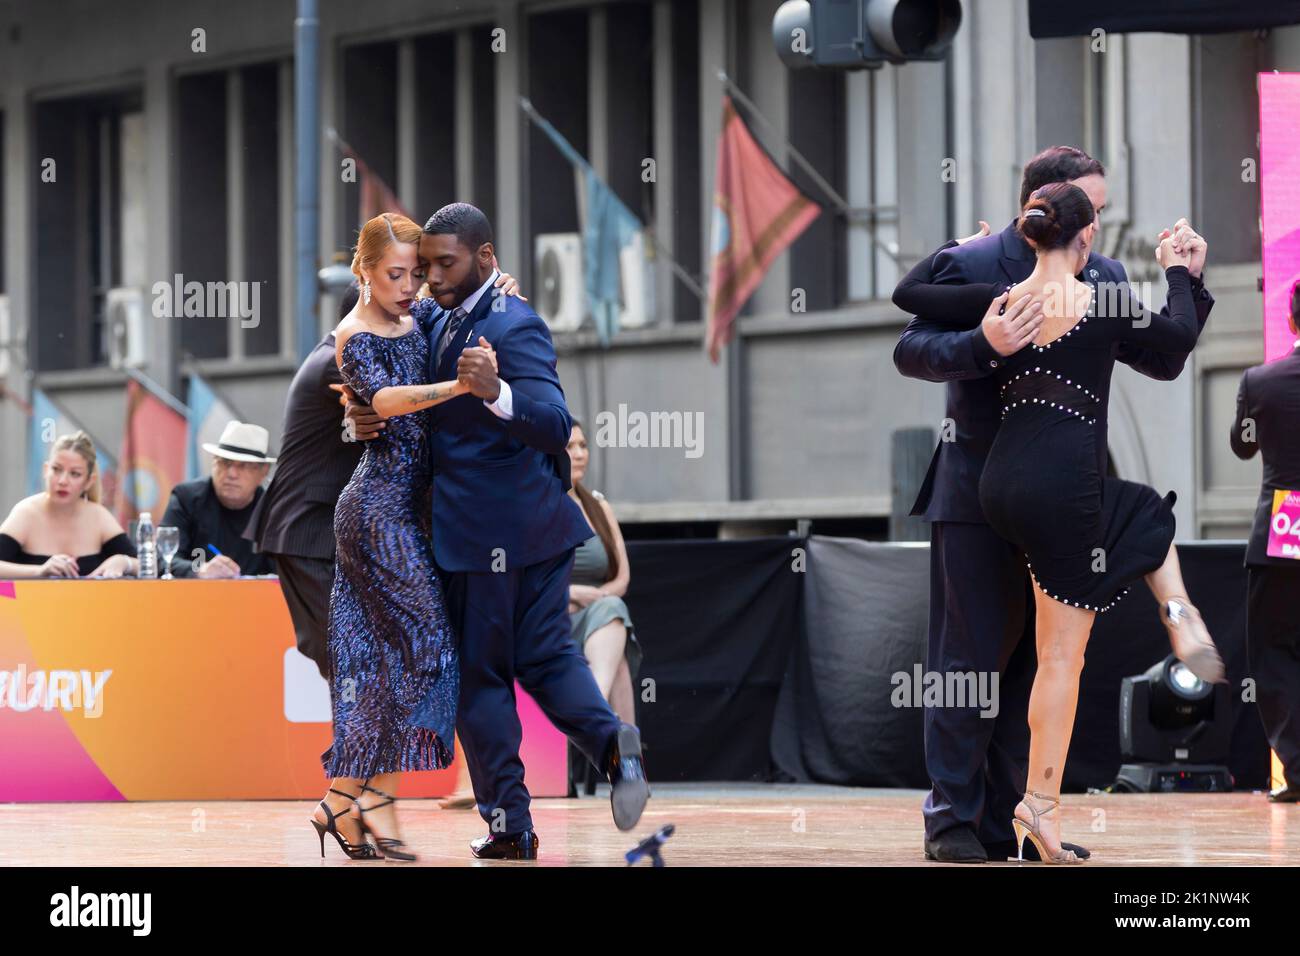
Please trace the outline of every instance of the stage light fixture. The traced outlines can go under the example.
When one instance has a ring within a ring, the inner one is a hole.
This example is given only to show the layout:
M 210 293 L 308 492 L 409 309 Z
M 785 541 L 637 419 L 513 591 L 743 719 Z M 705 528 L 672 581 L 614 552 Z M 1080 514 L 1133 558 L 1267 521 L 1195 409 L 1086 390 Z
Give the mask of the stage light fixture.
M 1171 654 L 1140 675 L 1123 678 L 1120 700 L 1120 741 L 1123 763 L 1113 789 L 1119 791 L 1142 792 L 1218 792 L 1232 789 L 1232 777 L 1224 764 L 1229 754 L 1232 728 L 1229 684 L 1207 684 Z

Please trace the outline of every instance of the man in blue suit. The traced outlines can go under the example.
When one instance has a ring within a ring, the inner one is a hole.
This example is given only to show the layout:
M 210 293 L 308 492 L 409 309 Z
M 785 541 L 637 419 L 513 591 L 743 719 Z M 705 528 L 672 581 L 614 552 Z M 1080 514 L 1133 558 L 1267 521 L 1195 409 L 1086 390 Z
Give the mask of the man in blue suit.
M 649 795 L 637 729 L 618 720 L 601 694 L 585 659 L 572 639 L 567 607 L 569 579 L 576 546 L 594 533 L 567 492 L 571 483 L 567 447 L 572 425 L 556 369 L 557 361 L 548 326 L 521 299 L 499 294 L 491 226 L 479 208 L 455 202 L 434 214 L 424 227 L 419 257 L 427 263 L 430 298 L 415 302 L 410 312 L 429 340 L 429 383 L 460 378 L 472 392 L 431 409 L 433 472 L 433 547 L 444 585 L 449 614 L 460 635 L 461 692 L 457 725 L 479 809 L 491 832 L 471 845 L 476 858 L 536 859 L 537 845 L 519 751 L 521 732 L 515 697 L 516 678 L 560 730 L 610 779 L 614 823 L 625 831 L 636 825 Z
M 1002 415 L 995 368 L 1034 339 L 1043 317 L 1027 310 L 998 315 L 994 309 L 975 330 L 955 331 L 938 316 L 917 317 L 908 324 L 894 350 L 895 365 L 904 376 L 947 383 L 946 417 L 956 432 L 939 443 L 911 513 L 931 522 L 931 576 L 927 671 L 1000 673 L 998 717 L 982 718 L 979 708 L 926 707 L 924 725 L 926 766 L 932 785 L 924 803 L 926 859 L 973 863 L 1006 858 L 1015 851 L 1010 822 L 1025 785 L 1029 741 L 1028 702 L 1036 666 L 1033 596 L 1023 555 L 989 528 L 978 500 L 979 478 Z M 938 283 L 1019 283 L 1032 273 L 1037 255 L 1016 229 L 1015 220 L 1000 233 L 952 245 L 935 255 L 932 276 L 921 278 Z M 1071 182 L 1087 193 L 1099 217 L 1107 201 L 1103 165 L 1077 148 L 1057 145 L 1035 156 L 1024 168 L 1020 200 L 1022 208 L 1033 191 L 1052 182 Z M 1170 381 L 1180 374 L 1188 354 L 1163 354 L 1125 344 L 1117 358 L 1151 378 Z M 1202 283 L 1205 241 L 1182 219 L 1175 225 L 1175 240 L 1192 250 L 1191 272 L 1199 324 L 1202 329 L 1214 300 Z M 1100 295 L 1125 288 L 1128 276 L 1120 262 L 1092 252 L 1079 278 L 1097 287 Z M 1064 844 L 1082 858 L 1089 856 L 1085 848 Z

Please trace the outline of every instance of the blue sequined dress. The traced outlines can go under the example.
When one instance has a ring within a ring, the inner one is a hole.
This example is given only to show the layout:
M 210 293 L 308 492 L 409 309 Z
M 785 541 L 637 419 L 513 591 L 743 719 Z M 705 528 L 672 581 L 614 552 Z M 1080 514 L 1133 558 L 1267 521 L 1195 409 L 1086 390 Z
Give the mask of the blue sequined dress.
M 329 612 L 329 652 L 333 671 L 331 685 L 334 740 L 321 759 L 327 776 L 365 778 L 379 773 L 447 768 L 452 761 L 459 679 L 455 637 L 446 612 L 431 546 L 431 457 L 428 409 L 388 419 L 386 427 L 370 442 L 336 506 L 334 526 L 337 543 L 336 567 Z M 367 332 L 353 333 L 343 348 L 342 378 L 366 405 L 383 386 L 421 384 L 427 379 L 427 341 L 417 325 L 405 335 L 390 338 Z

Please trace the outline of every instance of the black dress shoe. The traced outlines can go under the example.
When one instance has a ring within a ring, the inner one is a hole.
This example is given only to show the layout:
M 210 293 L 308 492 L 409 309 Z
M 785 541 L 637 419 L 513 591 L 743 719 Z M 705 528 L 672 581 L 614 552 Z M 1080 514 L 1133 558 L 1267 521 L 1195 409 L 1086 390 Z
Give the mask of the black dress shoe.
M 925 838 L 924 845 L 925 858 L 930 861 L 956 863 L 983 863 L 988 861 L 988 854 L 971 829 L 965 826 L 957 826 L 944 831 L 933 839 Z
M 1017 859 L 1017 848 L 1014 840 L 1002 841 L 983 844 L 990 861 L 1002 862 Z M 1023 854 L 1023 860 L 1036 862 L 1040 861 L 1040 856 L 1032 840 L 1025 840 Z M 1084 847 L 1062 840 L 1062 848 L 1073 852 L 1080 859 L 1088 859 L 1091 852 Z
M 513 835 L 499 835 L 493 834 L 471 841 L 472 852 L 475 857 L 481 859 L 535 860 L 537 856 L 539 841 L 535 831 L 529 830 Z
M 611 788 L 611 808 L 615 824 L 620 830 L 627 831 L 635 827 L 641 816 L 649 796 L 649 788 L 642 755 L 639 733 L 636 727 L 623 723 L 612 742 L 607 756 L 606 772 Z
M 1278 803 L 1293 803 L 1300 802 L 1300 788 L 1293 787 L 1287 783 L 1282 786 L 1270 792 L 1268 798 L 1269 802 Z

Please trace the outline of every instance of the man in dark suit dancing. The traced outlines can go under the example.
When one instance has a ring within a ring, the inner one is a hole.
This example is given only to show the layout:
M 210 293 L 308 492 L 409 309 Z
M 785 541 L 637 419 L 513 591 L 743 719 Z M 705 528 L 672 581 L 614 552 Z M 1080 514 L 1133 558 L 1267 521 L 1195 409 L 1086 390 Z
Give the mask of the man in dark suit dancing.
M 1027 309 L 990 315 L 972 331 L 957 331 L 929 318 L 910 321 L 893 353 L 896 366 L 905 376 L 948 384 L 946 418 L 956 432 L 940 441 L 911 513 L 931 522 L 931 577 L 927 671 L 1000 673 L 998 716 L 983 718 L 978 707 L 926 707 L 924 723 L 926 766 L 932 785 L 924 804 L 926 858 L 939 861 L 977 863 L 1014 854 L 1011 818 L 1025 787 L 1029 747 L 1028 704 L 1036 665 L 1032 588 L 1023 555 L 988 527 L 978 497 L 979 478 L 1001 418 L 1001 399 L 992 370 L 1035 338 L 1043 317 Z M 1026 279 L 1034 269 L 1035 252 L 1017 231 L 1015 220 L 1002 233 L 973 239 L 940 252 L 934 260 L 933 282 L 1014 284 Z M 1080 149 L 1058 145 L 1035 156 L 1023 169 L 1020 205 L 1040 186 L 1069 181 L 1087 193 L 1099 216 L 1107 201 L 1103 166 Z M 1125 345 L 1118 359 L 1154 379 L 1173 380 L 1181 371 L 1188 355 L 1161 354 Z M 1206 244 L 1180 219 L 1174 236 L 1193 250 L 1190 269 L 1201 328 L 1213 302 L 1201 279 Z M 1092 252 L 1079 279 L 1113 290 L 1128 282 L 1121 263 Z M 1064 844 L 1082 858 L 1089 856 L 1085 848 Z
M 287 395 L 279 462 L 271 482 L 250 519 L 243 536 L 271 557 L 294 625 L 298 650 L 316 664 L 322 677 L 329 679 L 327 628 L 336 547 L 333 526 L 335 505 L 363 453 L 363 443 L 348 440 L 343 430 L 337 394 L 329 386 L 341 386 L 342 378 L 337 365 L 335 336 L 332 330 L 313 348 L 296 373 Z M 339 312 L 340 319 L 350 313 L 360 294 L 354 281 L 343 294 Z M 365 422 L 373 427 L 382 420 L 371 412 Z
M 457 202 L 438 211 L 426 224 L 420 250 L 432 297 L 415 303 L 410 312 L 429 339 L 429 383 L 459 378 L 472 392 L 433 408 L 433 543 L 451 617 L 460 635 L 461 696 L 457 727 L 465 751 L 478 807 L 491 832 L 471 845 L 479 858 L 535 859 L 538 847 L 519 749 L 521 734 L 513 688 L 516 678 L 549 717 L 609 779 L 614 820 L 619 829 L 631 829 L 639 819 L 649 794 L 636 727 L 620 723 L 602 696 L 583 655 L 572 640 L 567 609 L 569 576 L 576 546 L 593 534 L 568 492 L 571 466 L 566 448 L 572 425 L 556 370 L 556 358 L 548 326 L 524 302 L 497 293 L 492 236 L 486 216 L 474 206 Z
M 1231 446 L 1238 458 L 1249 459 L 1259 452 L 1263 459 L 1262 487 L 1244 562 L 1248 569 L 1247 637 L 1250 673 L 1256 682 L 1258 710 L 1270 743 L 1283 765 L 1284 782 L 1268 796 L 1274 802 L 1300 802 L 1300 620 L 1296 614 L 1295 595 L 1300 592 L 1300 559 L 1269 554 L 1270 526 L 1273 518 L 1274 492 L 1300 492 L 1300 339 L 1289 356 L 1245 370 L 1238 390 L 1236 417 L 1230 436 Z M 1292 334 L 1300 335 L 1300 281 L 1291 288 L 1288 320 Z

